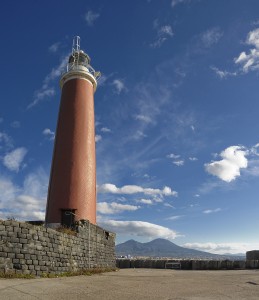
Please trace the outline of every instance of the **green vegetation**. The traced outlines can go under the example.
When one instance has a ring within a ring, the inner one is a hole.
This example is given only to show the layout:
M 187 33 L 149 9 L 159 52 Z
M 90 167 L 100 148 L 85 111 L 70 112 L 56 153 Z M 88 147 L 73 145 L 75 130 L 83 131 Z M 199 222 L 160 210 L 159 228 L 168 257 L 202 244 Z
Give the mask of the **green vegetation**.
M 88 269 L 75 271 L 71 271 L 57 274 L 47 273 L 42 274 L 41 278 L 42 277 L 47 278 L 66 277 L 75 276 L 80 276 L 84 275 L 85 276 L 89 276 L 97 274 L 100 274 L 108 272 L 113 272 L 119 270 L 115 268 L 95 268 L 93 269 Z
M 76 236 L 77 232 L 74 230 L 73 229 L 61 226 L 57 228 L 56 227 L 56 231 L 67 234 L 68 235 Z
M 0 278 L 11 279 L 31 279 L 35 278 L 35 275 L 29 274 L 17 274 L 13 272 L 0 272 Z
M 95 268 L 93 269 L 87 269 L 75 271 L 71 271 L 67 272 L 52 274 L 54 273 L 42 273 L 42 275 L 37 277 L 39 277 L 44 278 L 56 278 L 61 277 L 80 276 L 89 276 L 97 274 L 101 274 L 107 272 L 113 272 L 119 270 L 115 268 Z M 28 274 L 17 274 L 13 272 L 9 272 L 3 273 L 5 272 L 0 272 L 0 278 L 11 279 L 32 279 L 36 278 L 37 276 L 36 275 Z

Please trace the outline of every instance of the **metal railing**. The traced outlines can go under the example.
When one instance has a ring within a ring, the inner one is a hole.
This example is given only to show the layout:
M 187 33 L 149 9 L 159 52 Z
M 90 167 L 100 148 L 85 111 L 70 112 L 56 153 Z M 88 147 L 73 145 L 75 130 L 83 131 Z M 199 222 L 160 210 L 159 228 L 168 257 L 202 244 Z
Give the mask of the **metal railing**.
M 95 71 L 93 67 L 89 64 L 81 62 L 75 61 L 77 62 L 68 63 L 67 66 L 67 72 L 74 70 L 80 70 L 80 67 L 85 67 L 91 75 L 93 75 L 97 81 L 101 76 L 101 73 L 99 71 Z

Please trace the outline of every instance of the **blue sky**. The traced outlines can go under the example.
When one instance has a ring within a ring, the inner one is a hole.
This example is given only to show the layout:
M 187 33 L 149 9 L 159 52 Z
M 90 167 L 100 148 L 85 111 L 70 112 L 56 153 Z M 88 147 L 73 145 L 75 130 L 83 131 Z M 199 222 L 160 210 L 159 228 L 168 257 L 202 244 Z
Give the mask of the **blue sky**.
M 179 245 L 219 253 L 237 253 L 258 248 L 259 204 L 259 83 L 259 3 L 255 0 L 211 0 L 78 1 L 72 5 L 70 1 L 46 1 L 42 4 L 38 1 L 8 1 L 1 6 L 1 68 L 0 145 L 0 218 L 14 217 L 21 220 L 44 219 L 47 189 L 60 96 L 59 79 L 66 65 L 67 56 L 71 52 L 72 40 L 75 35 L 81 36 L 81 47 L 90 55 L 92 67 L 102 72 L 95 97 L 98 204 L 98 224 L 117 233 L 117 244 L 131 238 L 144 242 L 158 237 L 167 238 Z

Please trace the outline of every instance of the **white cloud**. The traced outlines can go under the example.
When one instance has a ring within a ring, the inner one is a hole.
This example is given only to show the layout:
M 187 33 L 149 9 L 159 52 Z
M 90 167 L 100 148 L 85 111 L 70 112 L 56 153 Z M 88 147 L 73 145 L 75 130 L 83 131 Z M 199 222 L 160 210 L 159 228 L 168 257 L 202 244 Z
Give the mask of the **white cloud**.
M 172 37 L 174 34 L 171 26 L 170 25 L 166 25 L 159 28 L 159 34 L 162 35 L 166 35 Z
M 68 59 L 70 54 L 65 56 L 61 59 L 61 60 L 58 66 L 52 69 L 51 71 L 46 77 L 44 81 L 44 84 L 48 84 L 55 79 L 61 76 L 61 74 L 66 70 L 67 62 L 68 64 Z
M 141 203 L 149 205 L 153 204 L 153 201 L 150 199 L 141 199 L 137 201 L 140 203 Z
M 173 196 L 177 197 L 178 195 L 178 193 L 177 192 L 172 190 L 170 187 L 166 186 L 165 186 L 162 191 L 162 195 L 161 193 L 157 195 L 163 196 L 161 195 L 168 196 Z
M 223 71 L 224 70 L 219 70 L 217 67 L 211 66 L 211 68 L 216 74 L 216 75 L 222 79 L 224 79 L 231 76 L 237 76 L 237 72 L 230 72 L 225 70 Z
M 100 17 L 100 14 L 98 13 L 96 13 L 91 10 L 89 10 L 85 15 L 85 21 L 86 21 L 88 26 L 92 26 L 96 20 Z
M 9 178 L 0 177 L 0 208 L 2 209 L 4 208 L 6 204 L 10 203 L 16 196 L 16 195 L 18 188 L 14 187 L 14 186 L 11 180 L 7 179 Z
M 58 51 L 60 44 L 61 43 L 57 42 L 53 44 L 47 49 L 51 52 L 54 53 L 56 53 Z
M 32 197 L 37 198 L 44 200 L 45 200 L 47 192 L 48 186 L 48 176 L 45 171 L 41 168 L 39 168 L 36 172 L 32 172 L 27 175 L 24 181 L 23 186 L 23 194 L 28 195 Z
M 178 166 L 183 166 L 185 161 L 183 160 L 185 159 L 180 159 L 180 155 L 177 155 L 172 153 L 168 155 L 167 156 L 167 157 L 172 159 L 172 163 Z
M 249 45 L 256 46 L 254 47 L 259 48 L 259 28 L 256 29 L 250 32 L 249 33 L 247 37 L 247 39 L 246 43 Z
M 120 79 L 114 79 L 112 83 L 112 84 L 115 88 L 116 93 L 119 94 L 124 90 L 126 90 L 126 88 L 124 82 Z
M 45 215 L 46 199 L 48 183 L 48 177 L 42 169 L 39 169 L 35 172 L 31 173 L 26 177 L 24 181 L 23 186 L 18 186 L 13 183 L 9 178 L 0 177 L 0 218 L 4 218 L 13 217 L 20 220 L 44 220 Z
M 257 152 L 257 148 L 259 148 L 259 143 L 255 144 L 257 145 L 252 146 L 251 151 L 250 149 L 250 153 L 254 155 L 259 156 L 259 153 Z
M 207 172 L 217 177 L 226 182 L 230 182 L 234 180 L 238 177 L 240 176 L 240 169 L 243 168 L 247 168 L 248 162 L 246 157 L 244 157 L 248 154 L 246 150 L 244 150 L 244 147 L 238 146 L 230 146 L 220 153 L 220 155 L 223 159 L 219 161 L 213 161 L 204 165 Z
M 0 118 L 0 122 L 1 124 L 4 120 L 1 116 Z
M 122 204 L 114 202 L 110 203 L 104 202 L 99 202 L 101 203 L 97 203 L 97 209 L 98 213 L 105 214 L 113 214 L 120 213 L 124 211 L 134 211 L 140 208 L 140 206 L 136 206 L 132 205 Z
M 166 25 L 162 26 L 159 27 L 158 22 L 156 19 L 154 22 L 154 27 L 157 33 L 157 35 L 156 40 L 152 43 L 149 45 L 153 48 L 157 48 L 161 47 L 164 42 L 169 38 L 172 38 L 174 34 L 173 31 L 172 27 L 170 25 Z
M 132 135 L 132 139 L 137 140 L 139 140 L 147 137 L 147 135 L 140 130 L 137 130 L 133 136 Z
M 257 159 L 251 159 L 250 161 L 249 159 L 248 167 L 245 171 L 244 173 L 248 175 L 255 176 L 259 176 L 259 160 Z
M 169 158 L 176 159 L 180 158 L 180 155 L 177 155 L 172 153 L 166 156 Z
M 172 216 L 166 219 L 169 220 L 174 220 L 172 221 L 177 220 L 183 217 L 182 215 L 175 215 L 177 216 Z
M 124 234 L 134 236 L 142 236 L 146 238 L 157 238 L 174 239 L 179 236 L 180 236 L 178 233 L 171 229 L 158 225 L 147 222 L 139 221 L 123 221 L 109 220 L 108 220 L 100 222 L 101 226 L 119 234 Z
M 153 202 L 160 203 L 164 202 L 163 201 L 163 196 L 161 195 L 152 195 Z
M 98 84 L 99 88 L 101 86 L 106 86 L 109 82 L 109 84 L 113 84 L 111 82 L 111 79 L 115 76 L 115 72 L 114 74 L 113 72 L 107 75 L 102 72 L 101 77 L 98 78 Z
M 106 75 L 102 73 L 102 74 L 98 81 L 98 86 L 104 86 L 105 85 L 107 80 L 108 80 L 109 76 L 106 76 Z
M 174 206 L 168 203 L 164 203 L 164 206 L 167 207 L 174 208 Z
M 253 243 L 255 244 L 249 243 L 216 243 L 209 242 L 205 243 L 186 243 L 182 245 L 184 247 L 197 250 L 204 251 L 216 254 L 229 254 L 227 253 L 233 254 L 237 254 L 241 253 L 245 254 L 248 251 L 259 248 L 259 243 Z
M 231 188 L 232 187 L 226 186 L 226 185 L 224 181 L 218 181 L 212 180 L 210 179 L 205 182 L 199 187 L 198 192 L 201 194 L 207 194 L 216 189 L 219 190 L 223 190 Z
M 106 133 L 111 132 L 111 129 L 107 128 L 108 127 L 103 127 L 102 129 L 101 127 L 101 132 L 105 132 Z
M 161 113 L 164 105 L 170 102 L 171 96 L 171 90 L 163 84 L 156 87 L 155 85 L 150 82 L 141 82 L 135 86 L 134 91 L 135 96 L 134 98 L 137 102 L 136 106 L 138 110 L 133 116 L 135 119 L 137 115 L 137 119 L 142 122 L 133 123 L 136 125 L 135 128 L 141 132 L 146 132 L 146 128 L 153 125 L 157 123 L 157 118 Z M 160 71 L 156 68 L 154 69 L 155 74 L 160 73 Z M 161 78 L 160 74 L 158 77 Z M 154 75 L 150 76 L 153 77 Z
M 246 43 L 247 44 L 255 47 L 248 52 L 249 53 L 244 52 L 244 51 L 240 53 L 240 55 L 236 58 L 234 60 L 235 63 L 240 65 L 243 72 L 245 72 L 245 73 L 250 71 L 259 69 L 259 28 L 249 32 L 247 36 Z
M 189 157 L 189 160 L 192 161 L 197 161 L 199 159 L 195 157 Z
M 204 45 L 204 46 L 208 48 L 217 43 L 222 36 L 223 34 L 218 27 L 214 27 L 214 28 L 209 29 L 204 32 L 201 36 L 201 39 Z
M 221 211 L 221 208 L 215 208 L 217 209 L 212 209 L 204 210 L 203 213 L 206 214 L 216 213 Z
M 53 87 L 49 88 L 48 87 L 44 87 L 39 90 L 35 92 L 34 96 L 34 100 L 27 106 L 27 109 L 29 109 L 36 105 L 43 100 L 43 99 L 48 98 L 55 95 L 55 89 Z
M 172 163 L 178 166 L 183 166 L 184 164 L 184 160 L 175 160 L 177 161 L 173 161 Z
M 259 156 L 258 147 L 259 149 L 259 143 L 257 143 L 257 144 L 251 147 L 249 151 L 249 153 L 252 158 L 253 159 L 250 159 L 248 163 L 248 167 L 245 171 L 246 174 L 254 176 L 259 176 L 259 161 L 257 157 Z
M 4 132 L 0 132 L 0 149 L 4 148 L 5 149 L 9 149 L 13 147 L 13 143 L 12 139 L 9 135 Z
M 146 173 L 144 174 L 141 172 L 135 172 L 132 174 L 130 175 L 137 178 L 142 178 L 150 180 L 155 179 L 155 176 L 152 176 Z
M 47 98 L 49 98 L 55 95 L 55 90 L 51 85 L 52 81 L 61 76 L 61 75 L 65 70 L 68 60 L 68 55 L 61 60 L 59 65 L 51 70 L 51 72 L 46 76 L 40 89 L 36 91 L 35 91 L 33 100 L 27 107 L 27 109 L 30 109 L 36 105 L 40 102 Z
M 43 135 L 47 137 L 50 141 L 53 141 L 55 138 L 55 132 L 51 131 L 49 128 L 45 128 L 42 133 Z
M 23 147 L 20 147 L 6 154 L 3 158 L 3 165 L 11 171 L 13 171 L 18 172 L 20 168 L 25 156 L 27 153 L 27 149 Z
M 149 116 L 140 114 L 138 115 L 137 116 L 136 114 L 135 119 L 138 120 L 142 121 L 146 123 L 151 123 L 152 121 L 152 120 Z
M 140 186 L 134 185 L 127 185 L 123 186 L 120 188 L 116 187 L 116 185 L 108 183 L 104 184 L 101 184 L 103 185 L 97 187 L 97 191 L 100 193 L 104 193 L 121 194 L 131 194 L 142 193 L 148 195 L 152 195 L 171 196 L 177 196 L 177 192 L 172 190 L 170 187 L 165 186 L 162 190 L 158 189 L 148 188 L 144 188 Z
M 127 199 L 125 197 L 121 196 L 122 197 L 117 197 L 116 200 L 121 202 L 125 202 Z
M 149 45 L 154 48 L 158 48 L 162 46 L 162 44 L 168 39 L 165 37 L 160 37 L 153 43 Z
M 100 141 L 101 141 L 102 137 L 101 135 L 95 135 L 95 141 L 96 143 Z

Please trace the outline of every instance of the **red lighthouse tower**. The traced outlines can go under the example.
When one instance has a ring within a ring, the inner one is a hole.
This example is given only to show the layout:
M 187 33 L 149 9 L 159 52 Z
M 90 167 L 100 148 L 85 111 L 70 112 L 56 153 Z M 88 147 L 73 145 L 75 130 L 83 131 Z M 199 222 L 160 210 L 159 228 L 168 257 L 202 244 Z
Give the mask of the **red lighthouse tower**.
M 61 225 L 69 226 L 75 221 L 82 219 L 86 219 L 95 225 L 96 221 L 96 168 L 95 145 L 94 103 L 94 95 L 97 85 L 97 79 L 100 75 L 100 72 L 95 72 L 90 65 L 90 58 L 84 51 L 80 50 L 80 37 L 75 37 L 73 42 L 72 53 L 69 58 L 67 68 L 67 72 L 61 77 L 60 84 L 62 90 L 59 114 L 57 126 L 49 185 L 46 214 L 46 224 L 53 227 Z

